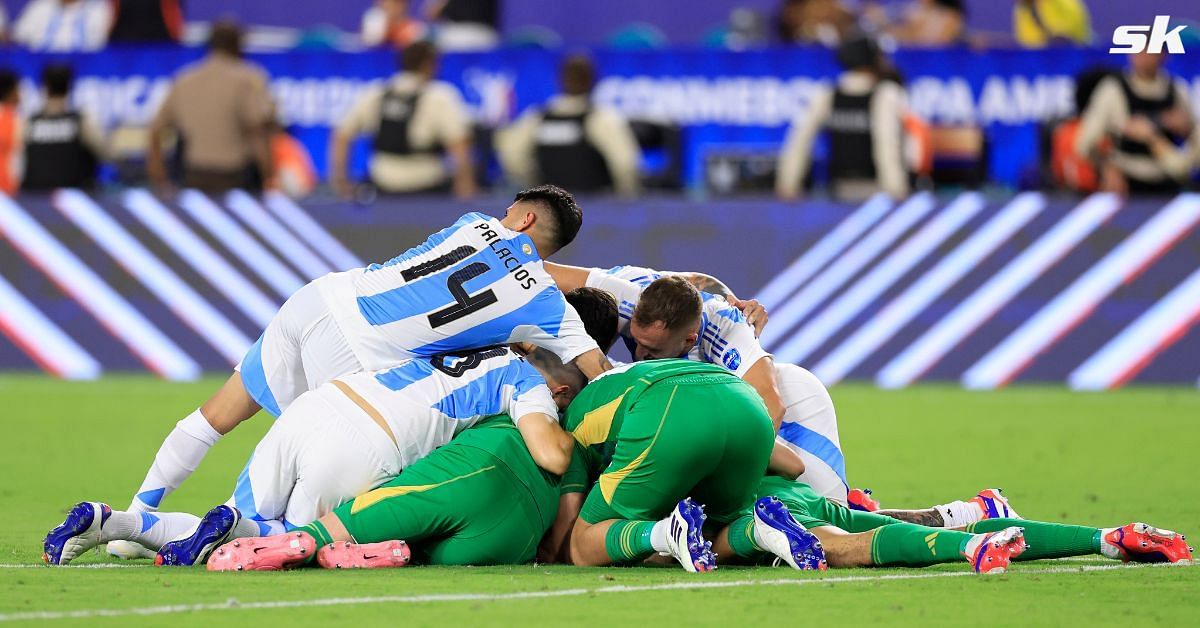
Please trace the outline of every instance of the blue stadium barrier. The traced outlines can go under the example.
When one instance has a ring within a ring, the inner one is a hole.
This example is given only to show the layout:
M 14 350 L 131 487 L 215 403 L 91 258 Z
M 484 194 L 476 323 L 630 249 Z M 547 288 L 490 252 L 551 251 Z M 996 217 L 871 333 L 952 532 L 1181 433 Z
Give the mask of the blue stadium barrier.
M 1197 385 L 1200 345 L 1200 195 L 1126 201 L 1103 193 L 1084 199 L 1055 199 L 1033 192 L 998 199 L 966 193 L 944 198 L 921 194 L 897 204 L 879 197 L 857 206 L 821 201 L 792 204 L 754 198 L 700 202 L 671 198 L 626 201 L 584 198 L 585 229 L 556 261 L 598 267 L 626 264 L 713 273 L 742 296 L 758 296 L 773 312 L 763 343 L 781 360 L 805 365 L 829 385 L 850 378 L 893 388 L 929 380 L 961 382 L 970 388 L 996 388 L 1015 381 L 1065 382 L 1078 389 L 1107 389 L 1137 381 Z M 0 369 L 37 369 L 68 379 L 92 379 L 103 371 L 149 370 L 167 379 L 192 379 L 203 370 L 227 371 L 260 332 L 266 319 L 293 288 L 327 270 L 386 260 L 471 210 L 501 215 L 509 199 L 496 197 L 467 203 L 441 198 L 383 199 L 369 207 L 326 200 L 298 204 L 275 193 L 259 198 L 239 192 L 215 199 L 190 190 L 169 201 L 139 190 L 97 199 L 66 189 L 49 196 L 0 197 Z

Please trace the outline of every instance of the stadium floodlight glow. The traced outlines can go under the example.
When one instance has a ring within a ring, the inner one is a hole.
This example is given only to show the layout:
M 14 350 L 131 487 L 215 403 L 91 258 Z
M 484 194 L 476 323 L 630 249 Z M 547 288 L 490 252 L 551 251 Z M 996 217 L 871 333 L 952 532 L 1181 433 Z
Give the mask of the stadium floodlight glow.
M 33 305 L 2 277 L 0 277 L 0 330 L 18 347 L 45 371 L 57 377 L 69 380 L 90 380 L 98 378 L 102 372 L 101 365 L 84 349 Z
M 894 358 L 876 375 L 876 383 L 883 388 L 897 388 L 906 386 L 921 377 L 950 351 L 987 321 L 1001 308 L 1119 210 L 1121 203 L 1117 196 L 1110 194 L 1094 194 L 1085 200 L 1036 241 Z
M 863 238 L 842 254 L 822 272 L 814 277 L 810 283 L 786 301 L 771 317 L 771 322 L 764 334 L 764 342 L 768 344 L 776 343 L 786 338 L 792 328 L 892 244 L 935 207 L 935 199 L 930 193 L 922 192 L 912 197 L 898 207 Z
M 1027 192 L 1019 195 L 927 272 L 874 315 L 851 336 L 836 347 L 811 370 L 827 387 L 841 380 L 935 300 L 970 272 L 1046 207 L 1045 197 L 1039 193 Z
M 201 370 L 198 364 L 123 298 L 14 202 L 0 194 L 0 230 L 21 254 L 44 273 L 57 285 L 76 300 L 153 372 L 169 380 L 193 380 L 200 376 Z
M 1094 265 L 964 373 L 962 383 L 969 389 L 990 389 L 1006 385 L 1033 363 L 1039 355 L 1081 323 L 1106 298 L 1123 283 L 1133 279 L 1173 246 L 1200 221 L 1200 195 L 1185 194 L 1178 197 L 1158 212 L 1116 247 L 1098 263 Z
M 83 192 L 76 190 L 61 190 L 53 195 L 52 204 L 121 265 L 128 273 L 139 281 L 181 320 L 233 365 L 238 363 L 252 343 L 239 329 L 130 234 L 102 208 Z
M 769 309 L 779 306 L 793 292 L 822 268 L 839 253 L 855 241 L 868 229 L 879 221 L 893 206 L 891 198 L 881 193 L 874 196 L 839 223 L 830 231 L 819 239 L 818 242 L 771 279 L 769 283 L 759 291 L 755 298 Z
M 345 270 L 366 266 L 363 262 L 291 199 L 281 192 L 273 190 L 264 194 L 265 206 L 309 244 L 338 270 Z
M 935 249 L 958 231 L 986 205 L 983 196 L 975 192 L 968 192 L 961 195 L 939 212 L 908 239 L 875 265 L 871 271 L 854 282 L 852 286 L 807 323 L 775 352 L 777 359 L 785 363 L 799 363 L 807 358 L 834 334 L 841 329 Z
M 260 328 L 265 328 L 279 308 L 279 303 L 274 302 L 223 258 L 210 246 L 147 191 L 134 188 L 123 195 L 123 204 L 128 211 L 176 253 L 214 288 L 226 296 L 229 301 Z
M 1183 337 L 1192 326 L 1200 322 L 1200 270 L 1197 270 L 1140 316 L 1067 376 L 1069 385 L 1074 390 L 1101 390 L 1118 388 L 1131 380 L 1159 354 Z
M 235 215 L 257 232 L 260 237 L 277 251 L 281 257 L 289 262 L 307 278 L 311 280 L 324 275 L 335 270 L 318 256 L 269 213 L 249 194 L 241 190 L 233 190 L 226 195 L 225 202 Z
M 264 280 L 277 294 L 285 299 L 289 297 L 305 283 L 301 278 L 277 259 L 260 243 L 227 214 L 223 209 L 202 193 L 195 190 L 184 190 L 179 197 L 179 205 L 215 238 Z

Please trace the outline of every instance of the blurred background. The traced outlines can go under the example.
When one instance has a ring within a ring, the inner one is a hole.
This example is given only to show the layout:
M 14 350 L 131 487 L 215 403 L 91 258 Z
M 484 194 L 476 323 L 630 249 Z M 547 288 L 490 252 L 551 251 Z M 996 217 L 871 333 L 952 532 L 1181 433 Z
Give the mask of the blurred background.
M 1137 381 L 1196 384 L 1200 373 L 1200 199 L 1190 193 L 1200 167 L 1200 11 L 1193 0 L 1098 1 L 1094 0 L 798 0 L 542 2 L 531 0 L 349 0 L 341 3 L 156 0 L 2 0 L 0 24 L 0 369 L 42 369 L 63 377 L 94 377 L 104 370 L 148 369 L 166 377 L 187 378 L 234 364 L 276 306 L 304 281 L 326 272 L 388 258 L 471 209 L 500 214 L 514 190 L 543 181 L 562 185 L 582 197 L 587 225 L 562 261 L 592 266 L 627 264 L 709 272 L 772 308 L 765 343 L 779 358 L 811 368 L 829 384 L 850 377 L 898 387 L 926 377 L 990 389 L 1022 378 L 1103 389 Z M 1156 54 L 1110 54 L 1115 28 L 1142 24 Z

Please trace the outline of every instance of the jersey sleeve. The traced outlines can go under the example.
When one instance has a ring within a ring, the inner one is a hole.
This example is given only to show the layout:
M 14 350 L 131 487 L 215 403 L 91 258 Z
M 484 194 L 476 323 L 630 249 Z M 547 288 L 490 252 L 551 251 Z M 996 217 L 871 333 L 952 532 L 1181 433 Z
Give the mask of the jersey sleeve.
M 534 414 L 546 415 L 547 421 L 558 422 L 558 409 L 550 390 L 541 377 L 533 368 L 526 363 L 522 363 L 522 370 L 527 368 L 532 374 L 523 374 L 521 379 L 516 383 L 509 404 L 509 413 L 515 425 L 524 417 Z
M 619 319 L 618 324 L 618 331 L 621 335 L 625 335 L 634 310 L 639 300 L 644 286 L 622 278 L 603 269 L 591 269 L 585 283 L 587 287 L 603 290 L 613 295 L 617 302 Z
M 702 332 L 703 356 L 705 361 L 724 366 L 741 378 L 745 377 L 747 371 L 760 359 L 770 355 L 763 347 L 754 334 L 753 328 L 747 323 L 739 310 L 719 297 L 712 297 L 705 302 L 705 320 Z
M 538 321 L 534 324 L 520 325 L 514 328 L 509 342 L 528 342 L 552 352 L 564 363 L 569 363 L 588 351 L 599 348 L 595 340 L 589 336 L 581 319 L 576 311 L 566 300 L 562 292 L 555 287 L 544 291 L 536 298 L 544 302 L 545 306 L 536 309 Z

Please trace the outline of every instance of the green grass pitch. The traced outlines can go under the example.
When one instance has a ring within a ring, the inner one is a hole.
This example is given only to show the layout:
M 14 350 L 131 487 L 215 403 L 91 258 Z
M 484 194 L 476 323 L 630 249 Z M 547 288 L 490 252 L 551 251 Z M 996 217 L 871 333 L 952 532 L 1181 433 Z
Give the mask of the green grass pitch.
M 1126 567 L 1099 558 L 1019 563 L 1003 576 L 977 577 L 963 563 L 919 570 L 833 570 L 820 576 L 777 569 L 723 569 L 709 575 L 648 568 L 579 569 L 537 566 L 494 568 L 415 568 L 377 572 L 324 572 L 316 569 L 285 573 L 210 574 L 202 569 L 168 569 L 112 563 L 96 552 L 69 568 L 40 567 L 40 540 L 74 502 L 91 498 L 124 507 L 166 431 L 217 387 L 218 380 L 173 385 L 142 377 L 110 377 L 95 383 L 63 383 L 35 376 L 0 376 L 0 624 L 172 625 L 361 623 L 423 626 L 616 624 L 653 625 L 802 625 L 806 623 L 955 625 L 1134 624 L 1195 625 L 1200 611 L 1200 567 Z M 833 389 L 852 484 L 873 488 L 886 507 L 916 507 L 969 496 L 983 487 L 1002 486 L 1024 517 L 1108 526 L 1138 519 L 1200 536 L 1200 505 L 1195 498 L 1200 436 L 1200 390 L 1177 388 L 1140 388 L 1100 394 L 1074 394 L 1055 387 L 1018 387 L 987 394 L 930 384 L 899 392 L 848 384 Z M 165 508 L 200 512 L 224 500 L 255 441 L 268 427 L 269 419 L 261 415 L 218 444 L 189 483 L 163 503 Z

